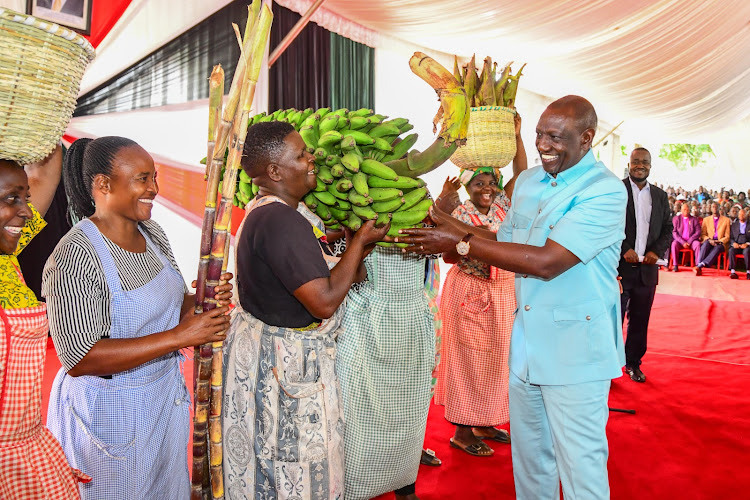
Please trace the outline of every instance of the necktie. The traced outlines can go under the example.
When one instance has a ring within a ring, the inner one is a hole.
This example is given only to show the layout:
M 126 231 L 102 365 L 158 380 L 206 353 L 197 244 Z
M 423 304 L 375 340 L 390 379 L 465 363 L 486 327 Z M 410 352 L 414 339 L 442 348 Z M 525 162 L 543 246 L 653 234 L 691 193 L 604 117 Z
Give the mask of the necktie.
M 63 3 L 62 0 L 54 0 L 52 5 L 51 10 L 58 12 L 61 10 L 62 4 Z

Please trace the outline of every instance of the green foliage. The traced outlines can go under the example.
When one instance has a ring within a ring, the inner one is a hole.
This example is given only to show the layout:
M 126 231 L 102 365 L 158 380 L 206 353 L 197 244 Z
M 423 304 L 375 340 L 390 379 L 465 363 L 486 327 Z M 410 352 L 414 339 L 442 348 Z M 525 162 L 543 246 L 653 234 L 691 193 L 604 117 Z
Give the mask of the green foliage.
M 715 156 L 709 144 L 693 144 L 677 143 L 675 144 L 664 144 L 661 148 L 659 154 L 660 158 L 670 161 L 680 170 L 685 170 L 689 167 L 693 168 L 701 164 L 705 163 L 709 156 Z
M 621 152 L 622 156 L 629 157 L 629 153 L 628 149 L 626 145 L 621 145 Z

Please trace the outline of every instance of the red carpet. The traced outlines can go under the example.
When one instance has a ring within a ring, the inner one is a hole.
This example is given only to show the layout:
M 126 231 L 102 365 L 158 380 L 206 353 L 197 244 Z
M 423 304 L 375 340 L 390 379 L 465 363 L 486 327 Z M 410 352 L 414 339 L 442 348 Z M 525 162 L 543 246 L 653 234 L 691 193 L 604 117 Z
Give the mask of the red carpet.
M 738 301 L 750 296 L 750 283 L 740 280 L 731 283 L 735 301 L 712 301 L 705 298 L 658 294 L 652 314 L 648 351 L 642 367 L 648 378 L 646 384 L 637 384 L 624 377 L 613 381 L 610 402 L 611 407 L 635 409 L 636 415 L 611 412 L 608 428 L 610 447 L 609 471 L 613 499 L 666 500 L 731 499 L 750 498 L 750 397 L 750 307 Z M 430 414 L 425 445 L 437 452 L 443 463 L 440 467 L 421 467 L 416 491 L 422 500 L 455 499 L 512 499 L 514 494 L 509 445 L 492 444 L 496 454 L 488 458 L 472 457 L 447 445 L 454 429 L 443 418 L 442 407 L 432 406 Z M 685 290 L 696 284 L 691 272 L 674 275 L 662 274 L 663 288 Z M 54 350 L 49 348 L 45 373 L 45 398 L 59 365 Z M 706 291 L 730 281 L 724 277 L 702 277 L 699 285 Z M 385 495 L 379 499 L 390 499 L 393 495 Z

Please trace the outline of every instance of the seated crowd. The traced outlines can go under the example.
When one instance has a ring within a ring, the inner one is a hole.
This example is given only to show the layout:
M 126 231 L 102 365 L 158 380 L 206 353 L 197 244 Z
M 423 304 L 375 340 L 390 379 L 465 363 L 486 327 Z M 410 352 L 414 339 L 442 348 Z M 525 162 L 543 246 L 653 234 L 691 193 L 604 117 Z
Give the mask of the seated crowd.
M 750 208 L 748 201 L 748 192 L 730 190 L 709 191 L 700 185 L 699 189 L 691 191 L 678 187 L 667 186 L 665 190 L 668 196 L 670 208 L 673 216 L 673 229 L 671 249 L 668 256 L 670 269 L 675 272 L 679 271 L 679 265 L 687 256 L 694 265 L 693 270 L 698 277 L 702 274 L 702 269 L 716 264 L 719 269 L 725 266 L 730 272 L 730 279 L 738 279 L 737 266 L 739 258 L 748 280 L 750 275 L 747 264 L 750 254 L 750 240 L 747 234 L 747 219 Z

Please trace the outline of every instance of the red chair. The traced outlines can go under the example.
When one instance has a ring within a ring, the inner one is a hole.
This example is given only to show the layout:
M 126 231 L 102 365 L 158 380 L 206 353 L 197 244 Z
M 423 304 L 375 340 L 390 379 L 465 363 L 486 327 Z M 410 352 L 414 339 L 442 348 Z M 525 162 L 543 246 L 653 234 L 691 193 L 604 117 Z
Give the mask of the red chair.
M 720 254 L 719 255 L 717 261 L 717 272 L 726 271 L 728 272 L 728 264 L 727 253 L 726 251 Z
M 680 248 L 678 254 L 678 260 L 681 266 L 685 267 L 685 258 L 687 254 L 689 257 L 690 268 L 694 267 L 695 265 L 694 257 L 694 253 L 691 248 Z M 676 265 L 672 261 L 672 256 L 670 251 L 670 260 L 668 266 L 670 270 Z
M 735 254 L 735 259 L 742 259 L 744 262 L 744 255 L 740 253 L 739 254 Z M 726 259 L 726 263 L 725 268 L 726 271 L 729 271 L 728 264 L 729 266 L 728 259 Z M 750 268 L 749 270 L 746 262 L 745 265 L 746 271 L 750 272 Z

